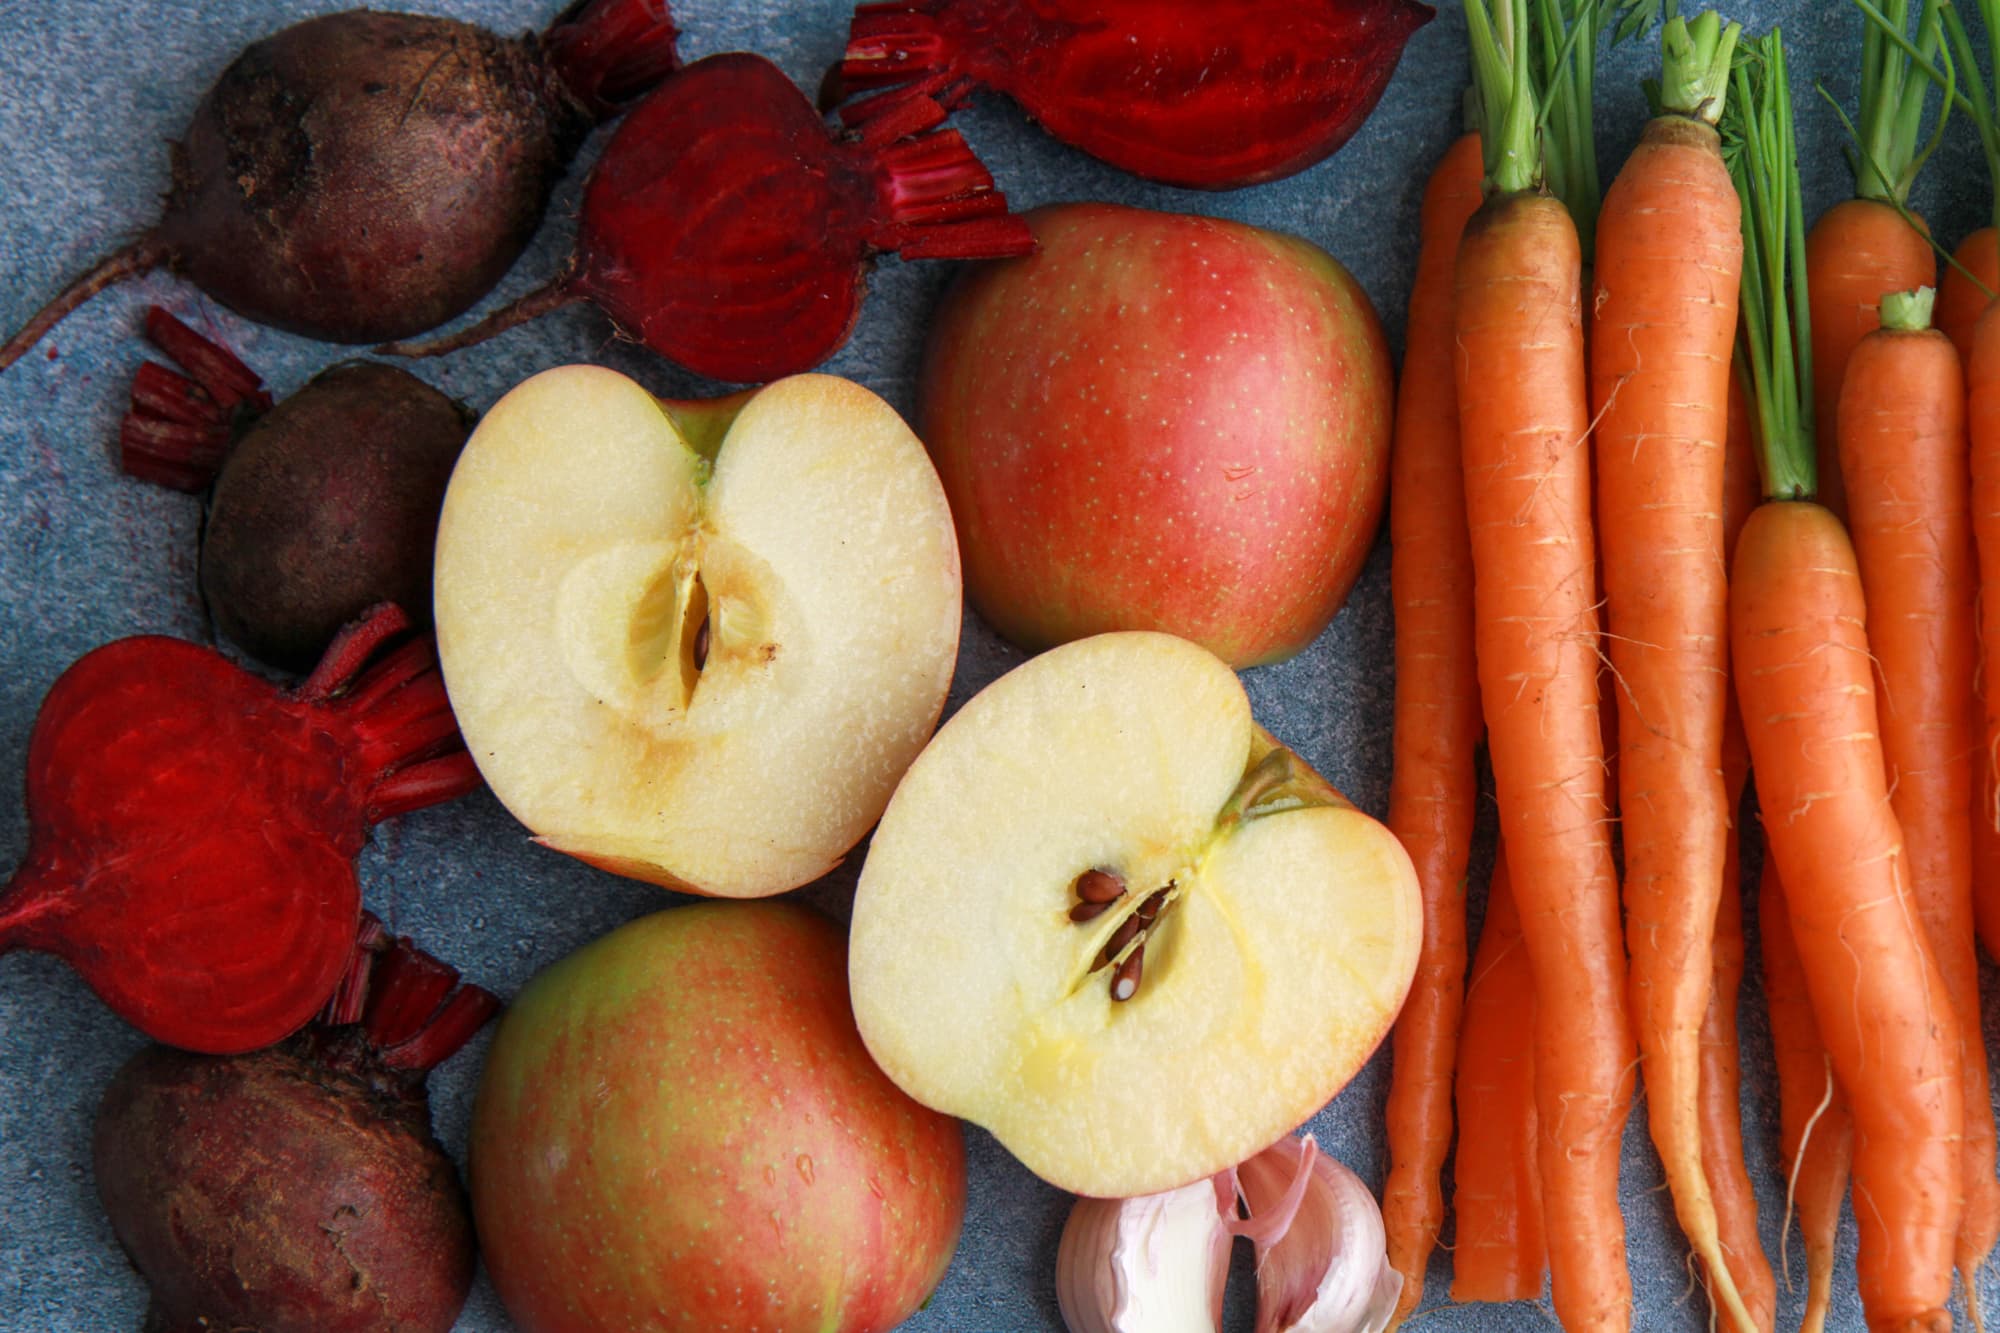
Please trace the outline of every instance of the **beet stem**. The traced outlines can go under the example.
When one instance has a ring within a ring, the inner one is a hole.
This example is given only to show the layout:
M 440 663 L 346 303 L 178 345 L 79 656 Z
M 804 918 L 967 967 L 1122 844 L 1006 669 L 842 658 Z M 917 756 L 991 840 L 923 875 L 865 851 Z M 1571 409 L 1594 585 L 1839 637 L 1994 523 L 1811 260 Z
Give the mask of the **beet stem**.
M 387 947 L 390 937 L 378 918 L 371 912 L 364 911 L 346 973 L 321 1014 L 320 1021 L 325 1026 L 344 1026 L 359 1022 L 363 1014 L 376 955 Z
M 463 1047 L 479 1029 L 501 1009 L 500 1001 L 493 993 L 475 985 L 464 985 L 453 993 L 425 1026 L 413 1036 L 381 1051 L 382 1062 L 393 1068 L 428 1071 Z
M 189 493 L 203 492 L 212 484 L 229 445 L 229 431 L 219 423 L 206 426 L 186 425 L 143 414 L 135 408 L 121 422 L 119 441 L 119 467 L 129 475 L 152 484 Z
M 1006 198 L 994 188 L 992 177 L 957 130 L 942 130 L 880 148 L 865 140 L 849 150 L 872 158 L 883 219 L 869 239 L 878 250 L 893 250 L 905 259 L 978 259 L 1006 257 L 1030 253 L 1036 245 L 1025 221 L 1005 214 Z
M 409 629 L 411 621 L 405 611 L 391 603 L 381 603 L 365 612 L 338 633 L 311 674 L 296 689 L 294 696 L 307 703 L 324 703 L 351 681 L 385 642 Z
M 259 376 L 223 345 L 201 335 L 160 306 L 149 306 L 145 318 L 145 335 L 197 382 L 218 407 L 228 411 L 245 402 L 259 412 L 268 410 L 274 402 Z
M 528 293 L 461 331 L 424 342 L 400 341 L 379 346 L 374 349 L 378 354 L 415 358 L 441 355 L 473 346 L 555 310 L 584 299 L 574 284 L 574 262 L 568 269 L 544 286 Z
M 394 941 L 377 959 L 362 1021 L 370 1041 L 384 1050 L 415 1037 L 440 1011 L 459 981 L 459 971 L 424 951 L 406 937 Z
M 903 95 L 928 95 L 952 83 L 958 77 L 954 67 L 959 54 L 937 25 L 934 5 L 927 3 L 887 3 L 859 5 L 851 21 L 849 39 L 841 66 L 841 81 L 847 90 L 890 88 L 895 91 L 865 100 L 841 111 L 843 120 L 852 125 L 882 113 Z M 969 87 L 963 85 L 943 100 L 950 107 L 963 98 Z
M 167 252 L 150 234 L 111 254 L 75 280 L 37 313 L 0 348 L 0 371 L 4 371 L 35 345 L 59 322 L 76 309 L 110 286 L 152 270 L 167 259 Z
M 460 750 L 410 764 L 377 782 L 371 789 L 363 814 L 371 824 L 448 801 L 470 793 L 483 785 L 483 780 L 470 753 Z
M 652 88 L 679 68 L 677 31 L 666 0 L 593 0 L 576 17 L 556 23 L 543 37 L 548 58 L 558 77 L 599 120 Z

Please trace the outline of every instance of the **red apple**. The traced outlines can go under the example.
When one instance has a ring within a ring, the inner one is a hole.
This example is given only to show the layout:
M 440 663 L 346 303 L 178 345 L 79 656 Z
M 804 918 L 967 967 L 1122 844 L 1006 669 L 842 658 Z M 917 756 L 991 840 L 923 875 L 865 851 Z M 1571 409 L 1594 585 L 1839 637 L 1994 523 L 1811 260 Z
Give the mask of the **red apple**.
M 1372 542 L 1384 498 L 1393 395 L 1393 367 L 1368 297 L 1333 257 L 1302 239 L 1223 220 L 1092 203 L 1055 205 L 1029 214 L 1039 253 L 968 269 L 949 290 L 938 313 L 920 385 L 920 430 L 937 464 L 958 528 L 967 592 L 979 613 L 1006 637 L 1034 649 L 1112 629 L 1157 629 L 1194 639 L 1237 667 L 1283 659 L 1308 645 L 1340 609 Z
M 804 907 L 769 901 L 707 903 L 651 914 L 593 942 L 534 978 L 511 1007 L 494 1039 L 474 1106 L 468 1179 L 484 1258 L 506 1308 L 524 1333 L 648 1330 L 658 1333 L 878 1333 L 914 1314 L 943 1274 L 958 1240 L 965 1200 L 964 1147 L 957 1122 L 910 1101 L 868 1058 L 848 1003 L 844 933 Z

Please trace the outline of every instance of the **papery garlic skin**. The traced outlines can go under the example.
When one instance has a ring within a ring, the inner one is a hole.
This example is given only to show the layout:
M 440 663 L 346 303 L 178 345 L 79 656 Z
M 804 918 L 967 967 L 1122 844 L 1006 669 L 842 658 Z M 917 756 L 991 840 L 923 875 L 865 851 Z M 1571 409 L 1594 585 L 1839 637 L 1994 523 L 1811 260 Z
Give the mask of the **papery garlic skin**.
M 1311 1175 L 1290 1226 L 1274 1239 L 1257 1241 L 1258 1308 L 1257 1333 L 1382 1333 L 1392 1317 L 1404 1279 L 1389 1263 L 1380 1206 L 1366 1184 L 1348 1168 L 1325 1154 L 1309 1135 L 1303 1142 L 1285 1139 L 1237 1168 L 1239 1186 L 1251 1216 L 1275 1206 L 1295 1183 L 1302 1165 Z
M 1231 1236 L 1215 1185 L 1205 1180 L 1164 1193 L 1119 1200 L 1079 1198 L 1071 1211 L 1058 1247 L 1056 1284 L 1059 1308 L 1069 1333 L 1218 1333 Z

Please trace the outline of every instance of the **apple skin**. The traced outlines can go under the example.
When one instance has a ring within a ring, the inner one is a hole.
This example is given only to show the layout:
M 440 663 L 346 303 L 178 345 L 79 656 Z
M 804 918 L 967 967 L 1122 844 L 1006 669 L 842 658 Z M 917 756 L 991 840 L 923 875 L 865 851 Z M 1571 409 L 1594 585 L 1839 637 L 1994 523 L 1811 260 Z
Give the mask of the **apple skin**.
M 960 1125 L 911 1101 L 869 1060 L 847 1000 L 845 935 L 833 923 L 794 903 L 753 901 L 702 903 L 645 916 L 580 949 L 533 979 L 505 1014 L 486 1062 L 472 1117 L 469 1182 L 484 1258 L 508 1312 L 525 1333 L 590 1333 L 612 1329 L 760 1333 L 880 1333 L 913 1315 L 941 1279 L 958 1241 L 967 1190 Z
M 1032 650 L 1114 629 L 1157 629 L 1193 639 L 1236 667 L 1279 661 L 1305 648 L 1338 612 L 1372 544 L 1384 503 L 1394 387 L 1388 348 L 1367 294 L 1329 254 L 1295 237 L 1218 219 L 1091 203 L 1054 205 L 1027 213 L 1038 253 L 967 268 L 952 284 L 937 313 L 920 382 L 918 433 L 932 451 L 958 527 L 968 595 L 976 610 L 1004 636 Z

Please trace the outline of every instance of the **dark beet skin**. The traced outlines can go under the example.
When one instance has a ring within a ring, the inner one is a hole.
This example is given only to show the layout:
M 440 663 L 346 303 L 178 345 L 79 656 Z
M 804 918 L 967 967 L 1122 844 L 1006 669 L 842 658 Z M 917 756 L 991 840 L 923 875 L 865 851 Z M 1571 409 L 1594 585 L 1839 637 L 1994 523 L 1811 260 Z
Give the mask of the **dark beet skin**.
M 203 1057 L 151 1046 L 125 1064 L 102 1100 L 93 1134 L 93 1158 L 99 1193 L 121 1243 L 152 1287 L 154 1307 L 146 1327 L 154 1333 L 243 1328 L 263 1333 L 381 1333 L 385 1330 L 449 1330 L 463 1305 L 473 1274 L 475 1245 L 464 1193 L 453 1164 L 430 1130 L 426 1102 L 394 1080 L 328 1067 L 303 1053 L 303 1036 L 278 1047 L 240 1057 Z
M 259 659 L 289 670 L 307 670 L 341 627 L 384 600 L 411 609 L 417 623 L 428 624 L 432 554 L 445 487 L 474 418 L 463 406 L 398 368 L 373 361 L 334 366 L 252 423 L 229 450 L 215 482 L 202 540 L 200 576 L 204 597 L 220 631 Z
M 351 10 L 301 22 L 246 48 L 210 88 L 172 159 L 172 184 L 156 236 L 188 279 L 252 320 L 334 342 L 361 343 L 406 336 L 438 326 L 470 306 L 504 274 L 534 233 L 556 180 L 594 119 L 551 75 L 531 39 L 507 40 L 468 24 L 432 17 Z
M 13 363 L 71 311 L 110 285 L 160 266 L 169 267 L 248 318 L 306 336 L 355 344 L 405 337 L 431 329 L 469 308 L 507 271 L 533 234 L 568 160 L 593 125 L 676 69 L 675 28 L 664 0 L 580 0 L 543 34 L 506 40 L 469 24 L 427 16 L 352 10 L 299 22 L 244 49 L 206 93 L 183 140 L 172 146 L 170 187 L 157 225 L 83 274 L 0 346 L 0 371 Z
M 364 916 L 339 987 L 315 1023 L 278 1045 L 243 1055 L 216 1058 L 150 1046 L 125 1063 L 102 1098 L 94 1126 L 93 1157 L 98 1188 L 117 1237 L 152 1289 L 147 1333 L 445 1333 L 456 1320 L 472 1281 L 476 1248 L 467 1199 L 454 1165 L 432 1133 L 425 1084 L 429 1070 L 459 1049 L 500 1007 L 489 991 L 459 982 L 459 973 Z

